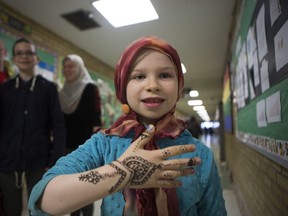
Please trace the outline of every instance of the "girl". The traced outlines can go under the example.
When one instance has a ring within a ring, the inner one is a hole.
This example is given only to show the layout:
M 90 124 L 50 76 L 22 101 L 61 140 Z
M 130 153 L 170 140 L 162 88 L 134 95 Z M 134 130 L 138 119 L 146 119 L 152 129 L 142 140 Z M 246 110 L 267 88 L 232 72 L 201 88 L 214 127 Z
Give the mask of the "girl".
M 55 166 L 48 171 L 34 189 L 29 201 L 29 207 L 34 215 L 43 215 L 47 214 L 58 215 L 65 214 L 102 198 L 101 215 L 141 215 L 158 216 L 197 215 L 226 215 L 219 175 L 213 157 L 211 150 L 198 140 L 192 137 L 190 133 L 186 130 L 184 122 L 175 118 L 174 114 L 176 103 L 181 95 L 184 83 L 180 60 L 176 50 L 165 41 L 156 37 L 147 36 L 139 39 L 126 48 L 116 66 L 115 81 L 116 94 L 123 106 L 124 113 L 111 127 L 106 130 L 99 131 L 75 151 L 59 160 Z

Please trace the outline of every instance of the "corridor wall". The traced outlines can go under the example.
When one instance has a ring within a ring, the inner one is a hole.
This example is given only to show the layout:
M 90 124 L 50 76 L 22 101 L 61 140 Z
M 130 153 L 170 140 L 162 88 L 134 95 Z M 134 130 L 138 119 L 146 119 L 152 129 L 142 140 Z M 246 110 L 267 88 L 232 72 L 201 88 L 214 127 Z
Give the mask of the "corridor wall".
M 227 162 L 231 171 L 231 178 L 234 182 L 236 192 L 241 209 L 244 215 L 285 215 L 288 211 L 288 127 L 288 1 L 270 0 L 244 0 L 237 3 L 237 23 L 234 29 L 234 36 L 231 51 L 230 68 L 232 101 L 233 101 L 234 126 L 235 134 L 228 133 L 225 134 Z

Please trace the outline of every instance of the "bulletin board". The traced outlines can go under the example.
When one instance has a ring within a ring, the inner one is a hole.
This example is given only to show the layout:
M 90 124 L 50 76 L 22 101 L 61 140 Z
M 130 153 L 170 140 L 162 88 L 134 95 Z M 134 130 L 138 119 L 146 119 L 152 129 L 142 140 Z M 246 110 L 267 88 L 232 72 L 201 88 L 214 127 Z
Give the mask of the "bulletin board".
M 236 134 L 237 138 L 254 149 L 288 169 L 288 1 L 272 0 L 259 0 L 253 1 L 245 0 L 242 6 L 241 18 L 238 24 L 238 32 L 233 46 L 230 70 L 231 70 L 232 88 L 236 102 Z
M 120 103 L 116 97 L 113 80 L 110 80 L 102 76 L 97 73 L 90 70 L 89 72 L 91 77 L 96 83 L 99 89 L 100 94 L 101 98 L 101 110 L 102 118 L 101 116 L 102 121 L 102 125 L 105 129 L 111 126 L 122 113 L 121 107 Z

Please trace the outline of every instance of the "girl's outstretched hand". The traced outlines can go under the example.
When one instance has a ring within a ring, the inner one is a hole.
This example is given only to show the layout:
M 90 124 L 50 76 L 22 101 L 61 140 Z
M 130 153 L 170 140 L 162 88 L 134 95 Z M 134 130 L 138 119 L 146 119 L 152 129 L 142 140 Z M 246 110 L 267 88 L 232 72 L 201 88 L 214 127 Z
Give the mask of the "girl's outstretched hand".
M 177 180 L 179 177 L 191 175 L 195 172 L 193 166 L 201 164 L 200 158 L 171 159 L 167 160 L 168 158 L 189 152 L 195 151 L 195 146 L 191 144 L 174 146 L 156 150 L 145 150 L 144 147 L 150 140 L 153 136 L 155 129 L 154 125 L 149 125 L 144 133 L 142 133 L 139 138 L 134 141 L 119 159 L 109 164 L 116 169 L 121 176 L 122 181 L 113 189 L 117 190 L 119 186 L 121 187 L 138 188 L 177 187 L 181 186 L 181 181 Z

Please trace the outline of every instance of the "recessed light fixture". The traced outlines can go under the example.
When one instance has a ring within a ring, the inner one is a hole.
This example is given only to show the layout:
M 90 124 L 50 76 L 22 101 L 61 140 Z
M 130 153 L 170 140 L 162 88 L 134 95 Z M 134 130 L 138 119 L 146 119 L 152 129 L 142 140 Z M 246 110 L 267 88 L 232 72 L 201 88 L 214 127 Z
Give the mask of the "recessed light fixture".
M 203 104 L 203 101 L 201 100 L 189 100 L 188 103 L 189 106 L 198 106 Z
M 196 90 L 192 90 L 189 92 L 189 96 L 192 97 L 198 97 L 199 96 L 199 92 Z
M 196 111 L 205 110 L 205 106 L 201 105 L 202 106 L 193 106 L 193 110 Z
M 160 19 L 155 9 L 150 0 L 99 0 L 92 2 L 93 7 L 94 7 L 116 28 L 129 25 L 145 22 L 153 20 Z

